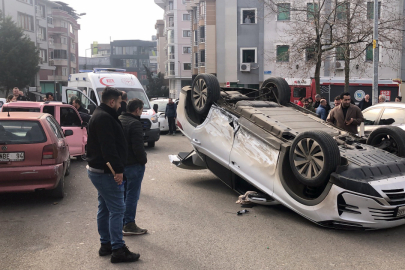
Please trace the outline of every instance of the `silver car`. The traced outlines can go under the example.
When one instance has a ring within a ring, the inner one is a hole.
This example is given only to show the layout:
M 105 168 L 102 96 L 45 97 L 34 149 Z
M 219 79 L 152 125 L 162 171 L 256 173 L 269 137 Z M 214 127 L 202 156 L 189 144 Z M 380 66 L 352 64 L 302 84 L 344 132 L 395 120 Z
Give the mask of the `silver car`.
M 289 102 L 290 98 L 290 88 L 283 78 L 271 78 L 265 81 L 259 90 L 243 88 L 221 88 L 216 78 L 208 74 L 200 74 L 194 79 L 192 87 L 184 87 L 181 91 L 177 114 L 179 128 L 189 140 L 194 149 L 191 153 L 181 153 L 169 156 L 171 162 L 181 169 L 209 169 L 228 186 L 241 194 L 250 191 L 257 191 L 270 204 L 282 204 L 308 219 L 324 227 L 362 230 L 387 228 L 405 224 L 405 159 L 397 155 L 405 156 L 396 149 L 392 149 L 392 153 L 374 146 L 365 138 L 359 138 L 325 122 L 312 113 Z M 379 129 L 372 132 L 378 135 Z

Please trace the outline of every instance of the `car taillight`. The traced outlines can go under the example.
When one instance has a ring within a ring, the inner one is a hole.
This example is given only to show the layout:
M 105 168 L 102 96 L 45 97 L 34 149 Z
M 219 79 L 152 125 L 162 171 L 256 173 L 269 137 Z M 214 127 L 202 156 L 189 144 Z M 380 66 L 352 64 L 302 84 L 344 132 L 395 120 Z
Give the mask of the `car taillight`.
M 57 155 L 57 150 L 55 144 L 52 144 L 44 146 L 42 155 L 42 159 L 56 159 Z
M 177 125 L 182 131 L 183 129 L 181 123 L 177 120 Z

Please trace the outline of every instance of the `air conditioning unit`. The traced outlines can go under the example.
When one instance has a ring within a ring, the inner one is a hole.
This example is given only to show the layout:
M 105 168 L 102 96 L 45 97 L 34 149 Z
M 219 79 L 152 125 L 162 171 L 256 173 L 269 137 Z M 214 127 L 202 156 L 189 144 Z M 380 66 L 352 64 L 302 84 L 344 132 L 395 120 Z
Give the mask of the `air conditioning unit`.
M 345 64 L 344 61 L 336 61 L 335 64 L 335 69 L 338 70 L 343 70 L 345 68 Z
M 240 66 L 240 71 L 245 72 L 250 72 L 251 68 L 251 67 L 250 63 L 242 63 Z

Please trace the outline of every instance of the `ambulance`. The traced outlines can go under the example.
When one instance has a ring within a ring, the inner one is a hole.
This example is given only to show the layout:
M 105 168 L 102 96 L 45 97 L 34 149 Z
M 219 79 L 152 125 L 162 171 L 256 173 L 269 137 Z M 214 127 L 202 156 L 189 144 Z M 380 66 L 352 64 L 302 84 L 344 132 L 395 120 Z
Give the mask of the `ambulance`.
M 145 91 L 137 78 L 133 74 L 125 73 L 126 69 L 106 68 L 95 68 L 94 70 L 81 73 L 71 74 L 69 76 L 67 87 L 62 87 L 62 102 L 71 103 L 72 96 L 80 99 L 84 108 L 88 110 L 91 115 L 97 106 L 101 103 L 101 95 L 104 88 L 110 86 L 126 92 L 129 100 L 137 98 L 143 101 L 144 103 L 143 113 L 141 117 L 141 121 L 144 133 L 144 142 L 148 144 L 149 147 L 154 147 L 156 141 L 158 141 L 160 137 L 160 130 L 158 116 L 150 104 Z

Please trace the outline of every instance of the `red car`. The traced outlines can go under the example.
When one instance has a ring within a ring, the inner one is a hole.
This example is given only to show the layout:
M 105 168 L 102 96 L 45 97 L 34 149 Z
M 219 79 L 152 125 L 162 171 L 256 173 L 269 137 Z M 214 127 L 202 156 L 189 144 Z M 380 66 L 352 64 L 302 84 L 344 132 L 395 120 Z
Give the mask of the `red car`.
M 73 131 L 73 135 L 67 138 L 67 142 L 69 146 L 71 156 L 75 156 L 81 158 L 85 158 L 87 139 L 87 131 L 86 129 L 87 123 L 83 121 L 78 111 L 71 105 L 60 102 L 42 102 L 20 101 L 15 102 L 11 102 L 4 105 L 1 110 L 5 112 L 9 111 L 12 112 L 34 112 L 49 113 L 55 118 L 63 130 L 69 129 Z
M 65 130 L 64 133 L 56 121 L 50 114 L 26 112 L 0 112 L 0 193 L 9 192 L 28 192 L 40 190 L 49 190 L 50 195 L 60 198 L 64 197 L 64 176 L 69 174 L 70 167 L 69 148 L 65 136 L 69 136 L 73 134 L 73 130 Z

